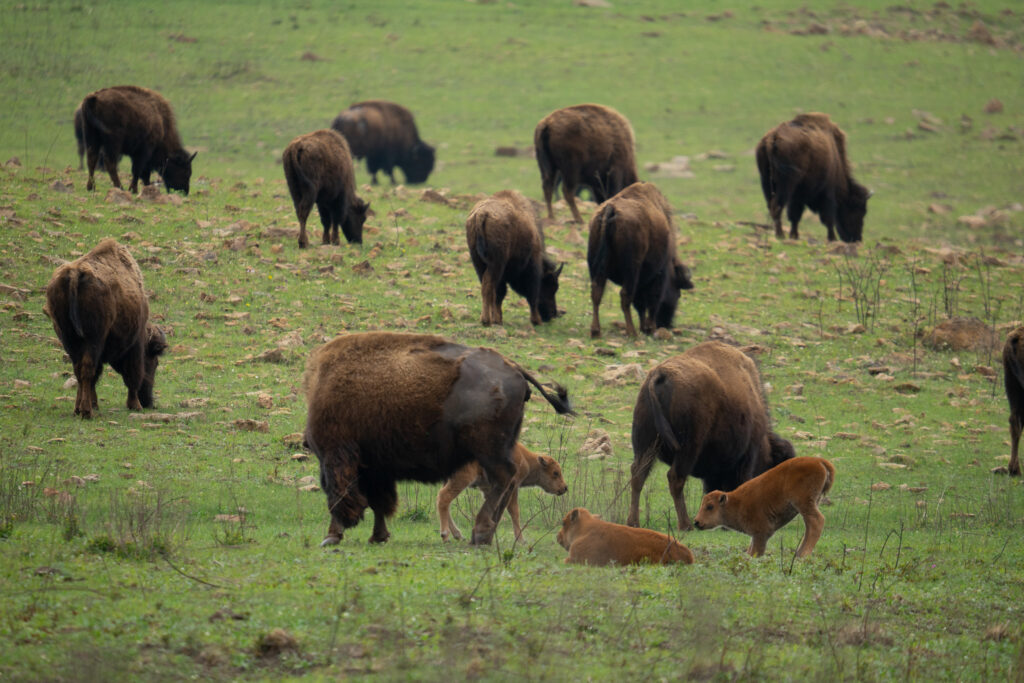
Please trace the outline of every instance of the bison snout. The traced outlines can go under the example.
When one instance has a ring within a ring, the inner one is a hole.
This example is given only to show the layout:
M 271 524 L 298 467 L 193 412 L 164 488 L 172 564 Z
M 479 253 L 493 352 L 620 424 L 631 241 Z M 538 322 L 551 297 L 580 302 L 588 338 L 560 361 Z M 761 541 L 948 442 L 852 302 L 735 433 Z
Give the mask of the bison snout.
M 698 530 L 704 530 L 704 525 L 701 521 L 697 520 L 694 520 L 693 525 L 694 523 L 694 527 Z
M 568 486 L 564 486 L 564 487 L 557 491 L 555 495 L 561 496 L 565 494 L 568 490 Z

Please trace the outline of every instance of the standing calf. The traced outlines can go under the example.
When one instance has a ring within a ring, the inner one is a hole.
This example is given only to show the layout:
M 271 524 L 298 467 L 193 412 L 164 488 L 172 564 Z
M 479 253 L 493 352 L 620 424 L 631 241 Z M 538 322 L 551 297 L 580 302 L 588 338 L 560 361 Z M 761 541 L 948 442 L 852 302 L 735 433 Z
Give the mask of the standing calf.
M 1008 469 L 1010 475 L 1019 476 L 1021 472 L 1019 461 L 1019 446 L 1022 429 L 1024 425 L 1024 325 L 1013 331 L 1008 337 L 1003 351 L 1004 379 L 1006 392 L 1010 408 L 1011 458 Z
M 153 406 L 153 388 L 158 359 L 167 346 L 164 335 L 158 327 L 148 322 L 149 308 L 139 267 L 126 248 L 108 237 L 81 258 L 58 267 L 46 289 L 46 302 L 44 309 L 73 365 L 78 385 L 74 413 L 88 419 L 99 406 L 95 388 L 105 362 L 121 375 L 128 390 L 127 409 L 136 410 Z
M 814 457 L 801 457 L 788 460 L 744 483 L 731 492 L 712 491 L 705 494 L 694 522 L 698 530 L 712 529 L 721 526 L 752 536 L 747 553 L 755 557 L 762 555 L 771 536 L 787 524 L 798 514 L 802 515 L 805 525 L 805 533 L 796 554 L 800 558 L 810 555 L 821 535 L 824 525 L 824 518 L 818 507 L 818 502 L 831 488 L 836 473 L 833 465 L 825 459 Z
M 620 299 L 628 336 L 636 337 L 630 306 L 635 307 L 640 318 L 640 330 L 649 335 L 658 327 L 671 328 L 681 289 L 693 289 L 690 270 L 676 256 L 676 239 L 669 203 L 652 183 L 634 183 L 601 205 L 591 221 L 587 255 L 593 310 L 591 337 L 601 336 L 599 309 L 607 280 L 621 285 Z
M 472 262 L 481 283 L 482 312 L 481 321 L 483 325 L 502 324 L 502 303 L 509 286 L 526 298 L 530 311 L 530 322 L 535 325 L 552 320 L 558 314 L 555 300 L 561 266 L 557 267 L 545 254 L 544 235 L 537 222 L 532 203 L 517 191 L 504 190 L 476 204 L 466 221 L 466 238 Z
M 122 155 L 128 155 L 132 162 L 132 180 L 129 190 L 135 194 L 140 177 L 145 185 L 149 185 L 152 171 L 158 171 L 168 190 L 181 190 L 188 196 L 192 165 L 196 153 L 189 154 L 183 147 L 171 106 L 163 96 L 152 90 L 135 86 L 116 86 L 95 91 L 84 98 L 80 106 L 82 135 L 87 154 L 88 173 L 87 190 L 95 189 L 94 172 L 98 163 L 102 161 L 115 187 L 121 188 L 117 167 Z
M 595 202 L 601 203 L 638 179 L 635 157 L 634 135 L 628 120 L 615 110 L 598 104 L 582 104 L 554 111 L 539 122 L 534 133 L 535 153 L 542 180 L 542 186 L 549 218 L 553 219 L 552 195 L 561 183 L 563 195 L 577 224 L 584 222 L 575 204 L 576 190 L 581 186 L 589 188 Z
M 570 553 L 564 563 L 584 564 L 596 566 L 639 564 L 643 563 L 660 564 L 681 563 L 690 564 L 694 563 L 694 556 L 688 548 L 666 535 L 649 529 L 638 529 L 604 521 L 584 508 L 575 508 L 565 516 L 562 527 L 557 536 L 557 542 Z
M 322 244 L 339 244 L 339 226 L 349 243 L 362 244 L 362 231 L 370 205 L 356 195 L 352 160 L 346 140 L 335 131 L 324 129 L 297 137 L 284 150 L 282 159 L 287 182 L 300 225 L 299 248 L 308 247 L 306 223 L 315 202 L 323 228 Z
M 548 493 L 561 496 L 568 490 L 558 463 L 548 457 L 531 452 L 520 443 L 516 443 L 512 453 L 515 470 L 512 483 L 513 489 L 512 495 L 508 503 L 508 509 L 513 525 L 516 540 L 522 540 L 522 531 L 520 520 L 518 501 L 518 490 L 523 487 L 538 486 Z M 440 520 L 440 533 L 443 540 L 447 540 L 449 535 L 461 541 L 462 535 L 451 516 L 450 507 L 457 496 L 468 487 L 476 487 L 484 491 L 485 497 L 492 496 L 491 484 L 484 470 L 478 462 L 470 462 L 453 475 L 439 492 L 437 499 L 437 509 Z

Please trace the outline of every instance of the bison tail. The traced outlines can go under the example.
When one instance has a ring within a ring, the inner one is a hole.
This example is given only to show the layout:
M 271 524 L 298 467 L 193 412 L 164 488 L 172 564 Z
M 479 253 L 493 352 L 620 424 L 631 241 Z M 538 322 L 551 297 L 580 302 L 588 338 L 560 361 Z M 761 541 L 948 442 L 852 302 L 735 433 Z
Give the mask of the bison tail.
M 766 140 L 762 140 L 758 145 L 755 151 L 755 156 L 760 178 L 761 186 L 766 202 L 770 202 L 773 194 L 771 165 L 770 163 Z
M 477 255 L 484 263 L 488 263 L 486 233 L 487 214 L 482 211 L 474 214 L 473 219 L 476 224 L 474 249 Z
M 668 447 L 674 451 L 679 451 L 681 447 L 665 414 L 662 403 L 658 397 L 659 388 L 668 385 L 669 379 L 664 373 L 659 373 L 647 383 L 649 407 L 657 434 Z
M 606 205 L 597 216 L 597 224 L 594 228 L 600 231 L 600 237 L 593 253 L 588 252 L 588 266 L 592 280 L 596 274 L 606 276 L 608 272 L 607 261 L 609 250 L 608 245 L 614 237 L 616 226 L 616 211 L 614 205 Z
M 110 134 L 110 130 L 106 125 L 96 114 L 95 109 L 98 98 L 94 95 L 89 95 L 83 101 L 81 105 L 81 109 L 85 123 L 84 129 L 87 133 L 90 127 L 106 135 Z
M 821 495 L 824 496 L 831 488 L 834 482 L 835 476 L 835 467 L 827 460 L 822 459 L 822 462 L 826 470 L 826 479 L 821 491 Z
M 784 439 L 773 432 L 769 432 L 768 436 L 770 449 L 770 460 L 773 467 L 788 459 L 795 457 L 795 451 L 792 445 L 788 440 Z
M 68 275 L 68 314 L 74 330 L 78 337 L 84 338 L 85 334 L 79 308 L 78 293 L 81 272 L 77 269 L 71 269 Z
M 533 385 L 552 406 L 558 414 L 576 415 L 569 399 L 568 392 L 565 388 L 557 383 L 553 382 L 545 384 L 540 383 L 534 376 L 522 367 L 513 361 L 507 360 L 523 377 L 527 382 Z
M 543 178 L 554 177 L 554 189 L 557 189 L 558 180 L 556 170 L 554 169 L 550 150 L 550 134 L 549 127 L 546 125 L 537 130 L 535 134 L 535 154 L 539 169 Z

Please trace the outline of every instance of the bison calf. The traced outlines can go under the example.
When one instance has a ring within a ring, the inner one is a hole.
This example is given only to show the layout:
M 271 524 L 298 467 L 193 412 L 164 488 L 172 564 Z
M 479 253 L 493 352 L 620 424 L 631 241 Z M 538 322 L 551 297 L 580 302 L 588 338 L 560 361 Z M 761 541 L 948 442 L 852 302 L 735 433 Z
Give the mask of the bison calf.
M 374 526 L 370 542 L 385 542 L 389 536 L 385 518 L 393 514 L 397 505 L 396 481 L 441 482 L 471 462 L 478 462 L 490 484 L 471 536 L 474 544 L 489 544 L 497 524 L 514 491 L 515 464 L 511 454 L 517 440 L 531 383 L 559 413 L 572 413 L 565 390 L 555 385 L 553 392 L 543 386 L 529 373 L 494 350 L 462 346 L 436 336 L 392 333 L 343 334 L 312 352 L 303 381 L 308 408 L 305 442 L 319 459 L 321 485 L 326 495 L 332 521 L 322 545 L 338 543 L 344 530 L 359 523 L 367 506 L 374 511 Z
M 615 110 L 598 104 L 582 104 L 554 111 L 539 122 L 534 133 L 535 154 L 541 175 L 543 191 L 549 218 L 553 219 L 552 196 L 560 183 L 564 197 L 577 224 L 584 222 L 575 203 L 576 190 L 581 186 L 589 188 L 595 202 L 602 202 L 638 180 L 633 131 L 627 119 Z
M 352 160 L 346 140 L 335 131 L 324 129 L 294 138 L 284 151 L 282 159 L 286 179 L 296 212 L 300 228 L 298 243 L 300 248 L 308 247 L 306 223 L 315 202 L 323 228 L 322 244 L 339 244 L 339 226 L 349 243 L 362 244 L 362 231 L 370 205 L 356 195 Z
M 681 289 L 693 289 L 691 272 L 676 256 L 676 238 L 669 204 L 657 188 L 649 183 L 634 183 L 601 205 L 591 221 L 587 254 L 593 310 L 591 337 L 601 336 L 599 309 L 607 280 L 621 285 L 620 299 L 628 336 L 636 337 L 630 307 L 635 307 L 640 318 L 641 331 L 649 335 L 658 327 L 671 328 Z
M 761 378 L 753 361 L 738 349 L 715 341 L 700 344 L 663 362 L 650 371 L 639 391 L 633 415 L 632 440 L 634 459 L 631 468 L 632 494 L 627 524 L 638 527 L 640 495 L 655 460 L 659 459 L 669 465 L 668 477 L 669 489 L 675 505 L 679 530 L 692 528 L 683 496 L 687 476 L 703 479 L 705 493 L 714 489 L 730 490 L 794 456 L 793 445 L 771 432 L 769 414 L 763 395 Z
M 334 120 L 331 127 L 345 137 L 355 159 L 366 158 L 372 184 L 377 184 L 377 170 L 383 170 L 394 184 L 393 168 L 397 166 L 402 169 L 407 183 L 424 183 L 433 169 L 435 161 L 435 149 L 421 140 L 412 113 L 405 107 L 393 102 L 376 100 L 357 103 L 340 113 Z
M 666 535 L 649 529 L 638 529 L 604 521 L 584 508 L 575 508 L 566 515 L 556 541 L 570 553 L 564 563 L 581 564 L 596 566 L 639 564 L 643 563 L 662 564 L 678 563 L 693 564 L 694 556 L 688 548 Z
M 1003 352 L 1004 378 L 1006 393 L 1010 408 L 1011 459 L 1008 467 L 1009 473 L 1014 476 L 1019 476 L 1021 472 L 1019 461 L 1019 446 L 1022 429 L 1024 425 L 1024 327 L 1019 327 L 1008 336 Z
M 532 203 L 518 192 L 507 190 L 499 192 L 475 205 L 466 221 L 466 238 L 472 262 L 481 283 L 482 312 L 481 321 L 483 325 L 502 324 L 502 303 L 509 287 L 524 296 L 530 308 L 530 321 L 534 326 L 557 317 L 556 295 L 561 266 L 557 267 L 545 254 L 544 235 L 537 222 Z
M 94 171 L 101 160 L 115 187 L 122 188 L 117 168 L 122 155 L 128 155 L 132 162 L 132 180 L 129 190 L 135 194 L 140 178 L 146 186 L 150 184 L 151 173 L 155 170 L 160 174 L 167 189 L 180 190 L 188 196 L 192 165 L 196 153 L 189 154 L 183 147 L 171 106 L 163 96 L 152 90 L 135 86 L 116 86 L 95 91 L 84 98 L 80 106 L 82 139 L 87 153 L 88 175 L 87 190 L 95 190 Z M 76 136 L 79 124 L 76 110 Z
M 523 540 L 518 501 L 518 490 L 523 487 L 538 486 L 548 493 L 561 496 L 568 490 L 558 463 L 551 458 L 531 452 L 518 442 L 513 449 L 512 455 L 515 471 L 512 482 L 513 491 L 508 503 L 508 509 L 513 525 L 516 540 Z M 449 535 L 461 541 L 463 535 L 450 515 L 450 506 L 462 491 L 469 487 L 481 488 L 487 497 L 490 493 L 491 484 L 484 470 L 478 462 L 470 462 L 455 473 L 438 493 L 436 506 L 440 521 L 440 532 L 442 540 L 447 540 Z
M 73 365 L 78 385 L 74 413 L 88 419 L 99 406 L 95 387 L 105 362 L 121 375 L 128 390 L 127 409 L 136 410 L 153 406 L 153 386 L 159 357 L 167 347 L 164 335 L 158 327 L 148 322 L 149 308 L 139 267 L 127 249 L 112 239 L 105 239 L 83 257 L 58 267 L 46 289 L 46 302 L 44 309 Z
M 765 135 L 756 147 L 755 154 L 763 191 L 774 225 L 776 237 L 782 238 L 781 213 L 785 207 L 791 225 L 790 238 L 798 239 L 798 225 L 806 206 L 816 213 L 827 228 L 829 242 L 835 240 L 837 230 L 840 239 L 846 242 L 860 242 L 870 192 L 854 180 L 850 170 L 845 147 L 845 134 L 825 113 L 800 114 L 791 121 L 780 124 Z
M 752 557 L 762 555 L 771 536 L 787 524 L 798 514 L 802 515 L 805 525 L 805 532 L 796 554 L 800 558 L 810 555 L 821 535 L 824 525 L 824 518 L 818 507 L 818 502 L 831 488 L 835 475 L 834 465 L 819 457 L 802 457 L 788 460 L 744 483 L 734 490 L 727 493 L 719 490 L 709 492 L 704 496 L 694 524 L 700 530 L 724 527 L 752 536 L 748 552 Z

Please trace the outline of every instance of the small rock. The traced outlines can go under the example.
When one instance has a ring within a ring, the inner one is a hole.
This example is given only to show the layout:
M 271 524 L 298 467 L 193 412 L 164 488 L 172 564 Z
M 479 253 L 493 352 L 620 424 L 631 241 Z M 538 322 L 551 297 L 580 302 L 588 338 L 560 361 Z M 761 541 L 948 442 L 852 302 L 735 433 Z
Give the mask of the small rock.
M 991 114 L 999 113 L 1003 112 L 1004 108 L 1003 104 L 1000 100 L 996 98 L 991 98 L 986 104 L 983 109 L 984 113 Z

